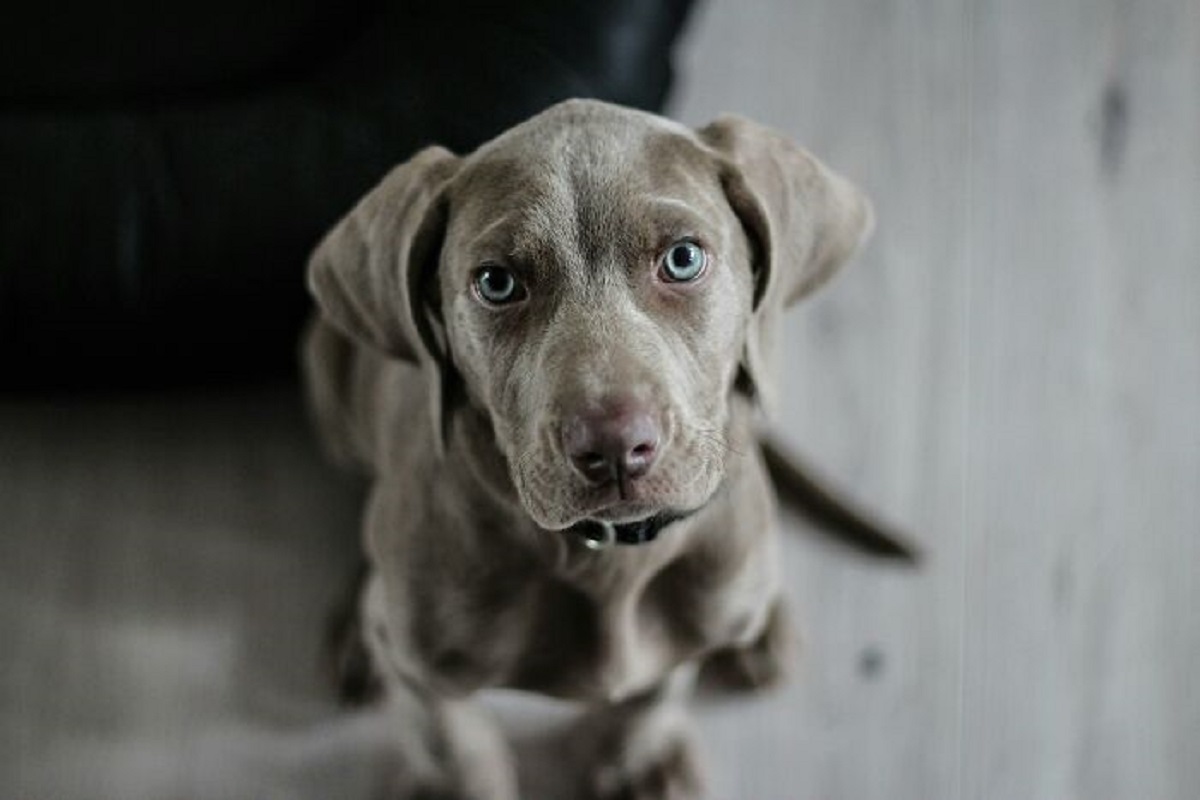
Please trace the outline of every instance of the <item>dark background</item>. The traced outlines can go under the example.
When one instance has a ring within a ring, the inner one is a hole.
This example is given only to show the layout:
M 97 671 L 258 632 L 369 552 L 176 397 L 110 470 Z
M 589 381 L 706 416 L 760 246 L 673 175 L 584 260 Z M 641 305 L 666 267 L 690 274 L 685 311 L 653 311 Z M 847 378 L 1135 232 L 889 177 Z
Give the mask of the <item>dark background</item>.
M 586 95 L 653 110 L 662 108 L 671 77 L 671 49 L 691 3 L 687 1 L 479 0 L 264 3 L 263 1 L 24 4 L 0 31 L 0 355 L 0 386 L 73 389 L 228 384 L 289 373 L 298 329 L 309 306 L 303 288 L 303 263 L 322 233 L 385 173 L 425 144 L 437 142 L 463 153 L 557 100 Z

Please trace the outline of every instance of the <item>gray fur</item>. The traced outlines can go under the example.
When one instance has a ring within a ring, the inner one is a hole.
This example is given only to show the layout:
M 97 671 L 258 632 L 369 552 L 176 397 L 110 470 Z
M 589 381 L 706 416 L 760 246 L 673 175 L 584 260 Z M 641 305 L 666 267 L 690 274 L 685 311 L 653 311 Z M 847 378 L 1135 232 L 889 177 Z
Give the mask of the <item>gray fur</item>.
M 325 238 L 312 257 L 308 281 L 321 310 L 307 337 L 305 364 L 314 413 L 329 450 L 374 478 L 363 529 L 370 571 L 360 604 L 364 641 L 402 732 L 393 796 L 413 799 L 425 792 L 498 800 L 518 796 L 504 745 L 465 703 L 479 688 L 509 686 L 580 700 L 587 706 L 577 741 L 587 754 L 580 797 L 699 797 L 702 784 L 683 705 L 693 675 L 707 660 L 755 685 L 775 679 L 785 667 L 789 630 L 780 597 L 773 494 L 755 437 L 754 418 L 774 394 L 770 370 L 780 312 L 825 281 L 850 256 L 871 227 L 870 206 L 858 191 L 781 135 L 740 118 L 724 118 L 697 132 L 655 116 L 592 101 L 571 101 L 551 108 L 462 158 L 432 147 L 393 171 Z M 661 457 L 623 503 L 572 473 L 556 434 L 566 413 L 601 403 L 617 390 L 654 409 L 664 423 Z M 621 523 L 666 509 L 694 512 L 649 544 L 593 551 L 566 529 L 587 517 Z M 470 290 L 472 272 L 485 261 L 507 264 L 527 281 L 530 296 L 519 308 L 487 309 Z M 705 278 L 685 288 L 653 280 L 662 249 L 685 235 L 702 243 L 712 260 Z

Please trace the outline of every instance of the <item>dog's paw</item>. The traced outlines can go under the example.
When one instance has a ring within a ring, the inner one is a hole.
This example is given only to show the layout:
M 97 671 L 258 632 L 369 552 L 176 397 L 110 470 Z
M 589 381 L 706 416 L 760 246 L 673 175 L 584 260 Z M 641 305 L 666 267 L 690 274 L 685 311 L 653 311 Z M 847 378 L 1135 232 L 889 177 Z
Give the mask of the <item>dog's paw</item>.
M 757 639 L 743 647 L 718 650 L 708 657 L 702 665 L 701 682 L 705 687 L 729 691 L 758 691 L 773 688 L 785 682 L 792 670 L 796 657 L 797 643 L 786 606 L 780 601 L 773 607 L 763 631 Z
M 615 758 L 603 759 L 593 766 L 589 774 L 590 782 L 587 796 L 592 800 L 699 800 L 703 794 L 703 780 L 694 746 L 689 736 L 679 735 L 662 742 L 660 746 L 649 752 L 628 751 Z
M 715 652 L 705 661 L 701 679 L 704 687 L 721 691 L 744 692 L 763 691 L 776 687 L 785 681 L 789 671 L 788 667 L 767 648 L 751 646 L 746 648 L 731 648 Z
M 373 704 L 383 696 L 383 686 L 363 638 L 359 606 L 359 597 L 368 571 L 364 564 L 359 569 L 340 601 L 327 617 L 323 645 L 323 659 L 324 669 L 340 703 L 349 707 L 358 707 Z

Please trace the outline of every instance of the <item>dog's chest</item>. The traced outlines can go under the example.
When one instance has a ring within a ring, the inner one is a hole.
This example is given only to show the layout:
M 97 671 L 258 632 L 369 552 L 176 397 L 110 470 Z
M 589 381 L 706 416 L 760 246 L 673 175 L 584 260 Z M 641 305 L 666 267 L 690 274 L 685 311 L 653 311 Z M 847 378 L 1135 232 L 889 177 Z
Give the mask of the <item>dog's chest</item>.
M 471 587 L 471 606 L 493 609 L 477 626 L 429 630 L 424 649 L 438 678 L 463 691 L 489 685 L 515 687 L 568 698 L 618 699 L 654 685 L 674 666 L 707 650 L 748 641 L 761 627 L 769 597 L 768 585 L 760 578 L 766 567 L 751 557 L 734 570 L 715 570 L 698 555 L 681 555 L 652 570 L 614 570 L 583 564 L 574 573 L 534 576 L 514 592 L 512 580 L 505 580 L 506 593 L 484 582 Z M 630 558 L 636 554 L 622 551 L 618 557 Z M 595 558 L 602 559 L 612 554 L 596 553 Z

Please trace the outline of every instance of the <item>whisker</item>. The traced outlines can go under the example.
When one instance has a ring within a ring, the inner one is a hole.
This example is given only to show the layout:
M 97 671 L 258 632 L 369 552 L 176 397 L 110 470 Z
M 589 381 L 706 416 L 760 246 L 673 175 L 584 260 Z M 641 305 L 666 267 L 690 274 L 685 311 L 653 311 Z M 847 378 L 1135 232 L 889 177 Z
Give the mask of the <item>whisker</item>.
M 727 453 L 742 457 L 746 455 L 744 451 L 731 445 L 728 441 L 723 430 L 706 426 L 690 425 L 683 430 L 701 444 L 711 445 L 716 454 Z

